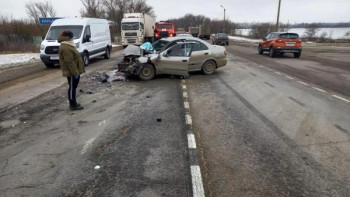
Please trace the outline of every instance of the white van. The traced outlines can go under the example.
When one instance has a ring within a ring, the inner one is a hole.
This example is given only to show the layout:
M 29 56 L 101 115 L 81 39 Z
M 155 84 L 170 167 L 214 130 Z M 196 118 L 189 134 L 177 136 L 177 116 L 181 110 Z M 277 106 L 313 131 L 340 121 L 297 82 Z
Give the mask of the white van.
M 62 31 L 69 30 L 74 33 L 74 42 L 83 59 L 85 66 L 89 65 L 89 60 L 99 56 L 103 56 L 107 59 L 111 58 L 110 57 L 110 52 L 112 48 L 111 41 L 109 26 L 108 21 L 104 19 L 86 18 L 64 18 L 55 20 L 51 25 L 49 30 L 44 40 L 42 41 L 40 49 L 40 57 L 42 61 L 46 66 L 50 68 L 54 66 L 59 63 L 58 52 L 60 43 L 56 42 Z

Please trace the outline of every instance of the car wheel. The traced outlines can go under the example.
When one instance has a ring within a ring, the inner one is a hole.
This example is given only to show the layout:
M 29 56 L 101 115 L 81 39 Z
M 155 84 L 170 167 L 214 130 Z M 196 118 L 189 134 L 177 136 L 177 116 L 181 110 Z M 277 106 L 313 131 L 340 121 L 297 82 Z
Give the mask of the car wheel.
M 84 64 L 85 67 L 89 65 L 89 56 L 87 52 L 84 52 L 83 56 L 83 60 Z
M 110 59 L 110 49 L 111 48 L 107 47 L 105 52 L 104 57 L 106 59 Z
M 210 60 L 209 60 L 205 62 L 202 67 L 202 71 L 205 75 L 209 75 L 214 73 L 216 69 L 216 63 L 214 61 Z
M 264 53 L 263 52 L 261 45 L 259 45 L 258 48 L 258 52 L 260 55 Z
M 150 80 L 154 78 L 155 76 L 155 72 L 156 74 L 155 67 L 154 69 L 153 65 L 149 64 L 144 64 L 141 69 L 138 76 L 139 76 L 140 79 L 146 81 L 146 80 Z
M 55 68 L 55 64 L 53 63 L 44 63 L 47 68 Z
M 294 57 L 297 58 L 299 58 L 301 56 L 301 52 L 297 53 L 294 53 Z
M 275 52 L 272 46 L 271 48 L 270 46 L 269 55 L 271 58 L 274 57 L 275 57 Z

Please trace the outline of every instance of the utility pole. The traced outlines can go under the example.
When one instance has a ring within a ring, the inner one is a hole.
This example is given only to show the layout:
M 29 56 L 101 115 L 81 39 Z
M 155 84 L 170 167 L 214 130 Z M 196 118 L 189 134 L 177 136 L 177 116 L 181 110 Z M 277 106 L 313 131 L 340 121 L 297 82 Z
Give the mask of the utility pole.
M 279 0 L 278 9 L 277 20 L 276 27 L 276 31 L 280 30 L 279 29 L 279 22 L 280 10 L 281 0 Z
M 223 33 L 225 33 L 225 8 L 221 5 L 220 5 L 224 10 L 224 20 L 223 29 Z

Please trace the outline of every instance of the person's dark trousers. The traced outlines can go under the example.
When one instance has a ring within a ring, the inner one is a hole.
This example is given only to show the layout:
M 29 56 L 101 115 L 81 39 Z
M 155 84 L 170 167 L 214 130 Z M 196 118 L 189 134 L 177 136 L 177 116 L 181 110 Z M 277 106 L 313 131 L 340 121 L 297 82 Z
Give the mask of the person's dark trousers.
M 76 77 L 73 76 L 67 77 L 69 86 L 68 93 L 68 98 L 70 105 L 70 107 L 76 107 L 78 105 L 76 101 L 76 90 L 80 80 L 80 75 L 79 75 Z

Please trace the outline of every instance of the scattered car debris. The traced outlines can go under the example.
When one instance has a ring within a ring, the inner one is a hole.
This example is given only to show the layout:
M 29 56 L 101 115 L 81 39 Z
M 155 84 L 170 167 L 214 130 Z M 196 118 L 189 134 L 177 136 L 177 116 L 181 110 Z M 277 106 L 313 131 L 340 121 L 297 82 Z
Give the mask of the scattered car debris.
M 94 100 L 93 99 L 92 103 L 96 103 L 98 101 Z
M 157 118 L 157 122 L 161 122 L 163 120 L 161 118 Z
M 98 164 L 96 167 L 95 165 L 95 170 L 101 169 L 100 168 L 100 166 Z
M 113 70 L 111 71 L 106 71 L 99 73 L 98 74 L 98 75 L 93 77 L 93 80 L 96 80 L 101 82 L 102 83 L 110 82 L 121 81 L 127 81 L 125 74 L 126 73 L 120 72 L 117 70 Z

